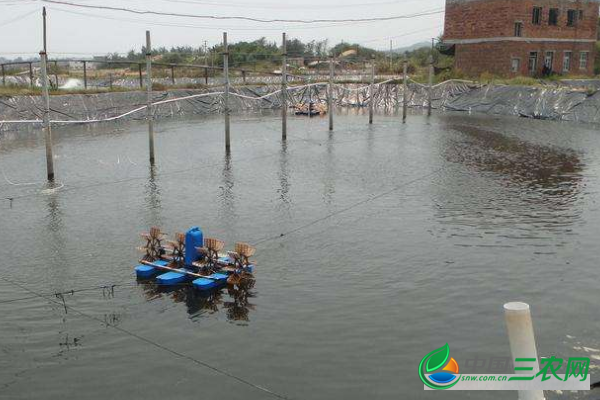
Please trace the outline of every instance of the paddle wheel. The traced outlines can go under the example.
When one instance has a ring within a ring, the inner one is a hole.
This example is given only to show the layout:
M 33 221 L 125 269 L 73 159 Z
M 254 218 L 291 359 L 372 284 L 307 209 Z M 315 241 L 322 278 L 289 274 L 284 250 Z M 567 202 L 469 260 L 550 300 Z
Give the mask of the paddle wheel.
M 219 252 L 222 251 L 225 246 L 224 242 L 218 239 L 212 238 L 204 238 L 204 247 L 197 248 L 198 253 L 204 257 L 206 262 L 203 264 L 194 264 L 200 268 L 202 273 L 213 273 L 220 269 L 219 260 Z
M 175 233 L 175 240 L 168 240 L 167 242 L 166 249 L 170 254 L 165 255 L 164 258 L 171 261 L 170 267 L 175 268 L 185 268 L 185 234 L 181 233 Z
M 252 272 L 254 263 L 250 263 L 250 258 L 255 254 L 256 250 L 254 247 L 246 243 L 236 243 L 235 247 L 235 251 L 228 252 L 228 256 L 233 260 L 235 269 L 233 273 L 229 276 L 228 281 L 229 284 L 238 286 L 246 281 L 253 280 Z
M 164 253 L 163 242 L 165 240 L 165 236 L 158 227 L 152 227 L 149 233 L 140 233 L 141 237 L 146 241 L 146 245 L 138 247 L 138 251 L 145 253 L 142 260 L 152 262 L 159 260 Z

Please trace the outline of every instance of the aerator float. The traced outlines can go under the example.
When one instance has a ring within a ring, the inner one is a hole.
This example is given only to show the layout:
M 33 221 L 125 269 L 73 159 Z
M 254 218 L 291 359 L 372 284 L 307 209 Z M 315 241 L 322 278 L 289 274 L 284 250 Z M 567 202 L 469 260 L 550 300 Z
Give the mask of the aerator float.
M 145 244 L 137 249 L 145 254 L 135 269 L 137 277 L 141 279 L 150 279 L 155 278 L 157 283 L 161 285 L 175 285 L 192 281 L 192 285 L 199 290 L 206 291 L 218 288 L 228 284 L 238 286 L 254 279 L 253 274 L 255 263 L 249 260 L 255 253 L 255 248 L 245 243 L 236 243 L 234 251 L 230 251 L 225 254 L 221 253 L 225 246 L 223 241 L 212 238 L 204 238 L 203 232 L 197 227 L 193 227 L 186 233 L 175 233 L 175 240 L 168 240 L 158 227 L 151 227 L 150 232 L 141 234 Z

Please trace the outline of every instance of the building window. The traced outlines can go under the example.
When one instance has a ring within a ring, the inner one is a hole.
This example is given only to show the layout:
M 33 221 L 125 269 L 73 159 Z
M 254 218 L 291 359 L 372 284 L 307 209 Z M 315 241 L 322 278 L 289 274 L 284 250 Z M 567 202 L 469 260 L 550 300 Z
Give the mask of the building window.
M 576 10 L 568 10 L 567 13 L 567 26 L 572 27 L 576 25 L 576 19 L 577 17 Z
M 516 37 L 520 37 L 522 36 L 523 24 L 522 22 L 515 22 L 514 31 L 514 36 Z
M 563 61 L 563 71 L 564 73 L 568 73 L 570 71 L 571 67 L 572 52 L 570 51 L 566 51 L 564 52 Z
M 546 73 L 549 74 L 553 71 L 553 67 L 554 53 L 553 51 L 549 51 L 545 53 L 544 62 L 544 68 Z
M 529 55 L 529 60 L 528 69 L 531 74 L 535 74 L 537 71 L 537 65 L 538 53 L 536 52 L 530 52 Z
M 532 24 L 536 25 L 540 25 L 541 24 L 542 16 L 542 7 L 536 7 L 533 7 L 532 22 Z
M 511 63 L 511 71 L 514 73 L 518 73 L 520 70 L 520 59 L 518 58 L 512 58 Z
M 581 52 L 580 55 L 580 64 L 579 66 L 580 70 L 587 70 L 588 64 L 589 52 Z
M 558 25 L 558 21 L 559 11 L 557 8 L 551 8 L 549 11 L 549 17 L 548 24 L 552 26 L 554 26 Z

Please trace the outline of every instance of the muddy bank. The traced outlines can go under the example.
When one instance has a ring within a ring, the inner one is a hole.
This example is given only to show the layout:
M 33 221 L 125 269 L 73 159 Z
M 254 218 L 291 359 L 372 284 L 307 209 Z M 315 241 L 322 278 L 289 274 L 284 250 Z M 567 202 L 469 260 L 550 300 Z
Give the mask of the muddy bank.
M 597 90 L 586 88 L 506 86 L 481 86 L 459 81 L 449 81 L 435 86 L 433 92 L 433 108 L 441 110 L 518 116 L 541 119 L 588 122 L 600 122 L 600 95 Z M 108 119 L 142 107 L 146 104 L 146 92 L 135 91 L 81 95 L 60 95 L 51 97 L 51 120 L 71 122 Z M 211 92 L 218 92 L 210 95 L 208 89 L 198 90 L 175 90 L 154 92 L 154 101 L 158 102 L 203 94 L 207 95 L 159 105 L 155 107 L 155 115 L 158 119 L 186 115 L 220 113 L 225 109 L 220 88 L 210 88 Z M 232 111 L 269 109 L 281 107 L 281 94 L 277 85 L 235 88 L 230 103 Z M 0 121 L 31 120 L 40 120 L 42 116 L 42 102 L 40 97 L 33 96 L 0 97 Z M 371 99 L 368 86 L 347 84 L 334 86 L 334 97 L 337 105 L 343 107 L 367 107 Z M 393 111 L 401 107 L 403 96 L 402 86 L 393 83 L 376 86 L 373 101 L 379 110 Z M 326 102 L 326 84 L 295 88 L 289 92 L 290 104 L 309 101 Z M 427 106 L 427 86 L 411 82 L 408 93 L 409 106 L 414 108 Z M 24 129 L 33 125 L 5 123 L 0 126 L 2 130 Z M 143 109 L 119 119 L 144 119 L 146 113 Z M 275 92 L 275 94 L 258 100 L 254 99 Z

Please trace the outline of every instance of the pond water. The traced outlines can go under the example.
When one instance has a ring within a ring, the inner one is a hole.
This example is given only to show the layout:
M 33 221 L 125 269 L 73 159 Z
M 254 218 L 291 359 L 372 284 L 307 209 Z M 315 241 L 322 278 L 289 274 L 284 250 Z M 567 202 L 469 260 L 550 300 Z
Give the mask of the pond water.
M 448 342 L 458 365 L 468 366 L 469 360 L 511 356 L 501 307 L 512 300 L 531 304 L 540 355 L 593 357 L 592 381 L 600 380 L 599 298 L 598 237 L 600 230 L 600 134 L 597 126 L 460 114 L 412 115 L 404 126 L 397 115 L 377 115 L 373 127 L 361 113 L 347 111 L 336 117 L 336 131 L 328 133 L 326 118 L 290 118 L 288 141 L 282 144 L 278 114 L 248 114 L 233 117 L 231 156 L 225 156 L 221 116 L 157 122 L 157 167 L 148 168 L 146 126 L 140 123 L 55 128 L 58 189 L 45 188 L 44 144 L 40 131 L 1 134 L 0 148 L 0 397 L 4 399 L 204 398 L 269 399 L 279 395 L 295 399 L 434 398 L 418 379 L 418 363 L 426 354 Z M 257 244 L 256 285 L 246 293 L 222 291 L 206 299 L 185 286 L 167 290 L 136 281 L 134 274 L 141 232 L 156 224 L 171 235 L 198 224 L 208 236 L 222 238 L 231 248 L 237 240 Z M 445 398 L 516 399 L 515 392 L 447 392 Z M 559 398 L 595 398 L 590 394 L 565 394 Z

